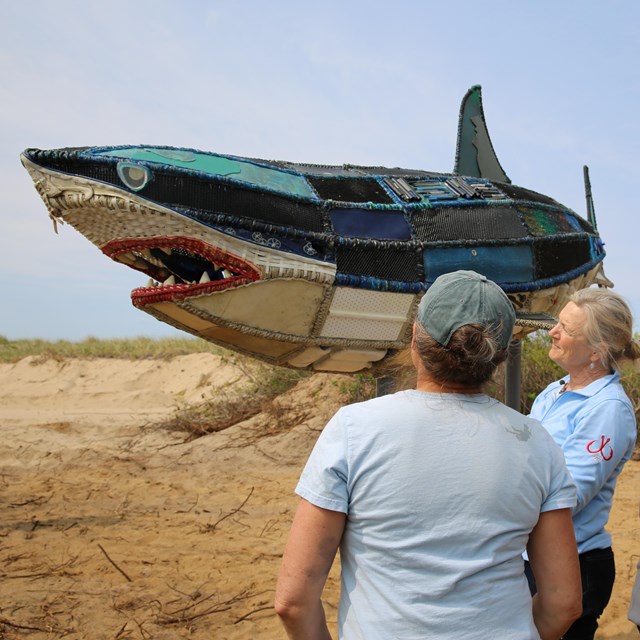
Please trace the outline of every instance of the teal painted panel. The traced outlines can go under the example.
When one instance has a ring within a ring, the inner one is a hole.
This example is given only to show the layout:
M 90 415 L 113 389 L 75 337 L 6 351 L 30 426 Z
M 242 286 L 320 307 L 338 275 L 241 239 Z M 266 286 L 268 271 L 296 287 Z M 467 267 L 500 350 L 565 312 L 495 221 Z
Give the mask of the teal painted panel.
M 470 269 L 482 274 L 499 284 L 531 282 L 535 280 L 532 249 L 531 245 L 513 246 L 452 247 L 448 248 L 428 248 L 423 251 L 423 260 L 426 282 L 430 284 L 440 275 L 461 269 Z
M 137 147 L 125 148 L 94 152 L 99 155 L 165 164 L 211 175 L 227 177 L 257 186 L 292 195 L 318 198 L 304 176 L 273 168 L 268 168 L 251 162 L 215 155 L 186 150 Z

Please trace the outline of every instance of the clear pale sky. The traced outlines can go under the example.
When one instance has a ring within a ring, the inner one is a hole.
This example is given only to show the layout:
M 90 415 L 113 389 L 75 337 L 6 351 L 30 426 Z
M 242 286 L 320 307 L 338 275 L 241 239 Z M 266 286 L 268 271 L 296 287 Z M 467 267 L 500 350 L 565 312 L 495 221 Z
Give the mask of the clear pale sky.
M 0 181 L 1 295 L 0 335 L 9 338 L 68 339 L 176 335 L 180 332 L 131 306 L 129 291 L 146 283 L 146 277 L 110 260 L 67 224 L 55 235 L 44 205 L 18 158 L 22 149 L 125 144 L 171 145 L 251 157 L 331 164 L 350 163 L 450 172 L 454 165 L 458 108 L 468 87 L 482 85 L 486 120 L 497 156 L 513 183 L 551 196 L 586 218 L 582 166 L 589 165 L 598 227 L 606 246 L 605 273 L 630 303 L 640 329 L 639 159 L 640 155 L 640 3 L 635 0 L 436 1 L 426 0 L 327 0 L 323 2 L 243 0 L 92 0 L 0 0 Z

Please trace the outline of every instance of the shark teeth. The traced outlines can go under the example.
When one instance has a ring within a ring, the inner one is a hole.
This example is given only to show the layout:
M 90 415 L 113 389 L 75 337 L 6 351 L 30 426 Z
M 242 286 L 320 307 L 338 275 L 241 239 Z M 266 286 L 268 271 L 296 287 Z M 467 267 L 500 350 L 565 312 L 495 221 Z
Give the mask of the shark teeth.
M 141 248 L 137 247 L 131 251 L 120 253 L 116 259 L 122 263 L 147 273 L 150 277 L 147 283 L 146 288 L 204 284 L 235 278 L 241 275 L 223 263 L 210 261 L 198 252 L 183 248 L 151 247 Z
M 212 282 L 212 280 L 207 271 L 204 270 L 198 282 L 194 281 L 186 282 L 182 281 L 177 283 L 176 278 L 173 274 L 168 277 L 161 283 L 150 277 L 145 288 L 153 288 L 161 286 L 169 286 L 177 284 L 206 284 Z M 220 269 L 216 269 L 216 273 L 220 274 L 224 277 L 218 279 L 226 279 L 235 276 L 232 272 L 227 269 Z
M 145 249 L 141 251 L 134 251 L 133 254 L 135 257 L 137 263 L 143 263 L 146 267 L 150 264 L 160 268 L 164 267 L 164 263 L 159 259 L 153 256 L 148 249 Z M 166 251 L 162 250 L 166 255 L 171 255 L 166 253 Z

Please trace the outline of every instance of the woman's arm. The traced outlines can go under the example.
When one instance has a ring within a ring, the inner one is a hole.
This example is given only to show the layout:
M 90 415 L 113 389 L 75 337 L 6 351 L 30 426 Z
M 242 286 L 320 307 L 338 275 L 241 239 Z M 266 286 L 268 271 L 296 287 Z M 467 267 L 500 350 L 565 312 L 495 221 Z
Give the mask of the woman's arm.
M 296 512 L 284 554 L 276 588 L 275 608 L 291 640 L 330 640 L 331 636 L 328 629 L 321 600 L 321 595 L 343 534 L 346 517 L 344 513 L 322 509 L 302 499 Z
M 557 640 L 582 613 L 582 589 L 576 541 L 569 509 L 559 509 L 542 513 L 530 536 L 527 548 L 530 565 L 536 580 L 537 592 L 533 599 L 533 613 L 534 621 L 542 640 Z
M 591 407 L 588 411 L 579 412 L 580 417 L 572 426 L 573 431 L 562 445 L 567 467 L 577 488 L 577 504 L 573 511 L 574 516 L 586 507 L 608 482 L 612 475 L 617 475 L 624 460 L 628 458 L 633 447 L 637 433 L 634 414 L 630 406 L 617 399 L 608 399 L 596 402 L 597 394 L 588 401 Z

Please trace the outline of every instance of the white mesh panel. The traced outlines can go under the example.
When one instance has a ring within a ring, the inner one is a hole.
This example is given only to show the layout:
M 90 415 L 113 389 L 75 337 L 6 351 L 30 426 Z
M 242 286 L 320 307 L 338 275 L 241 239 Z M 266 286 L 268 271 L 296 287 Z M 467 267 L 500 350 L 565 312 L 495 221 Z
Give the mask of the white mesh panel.
M 347 288 L 337 288 L 334 295 L 327 318 L 320 335 L 324 337 L 366 340 L 395 341 L 400 338 L 404 328 L 409 320 L 408 315 L 416 295 Z

